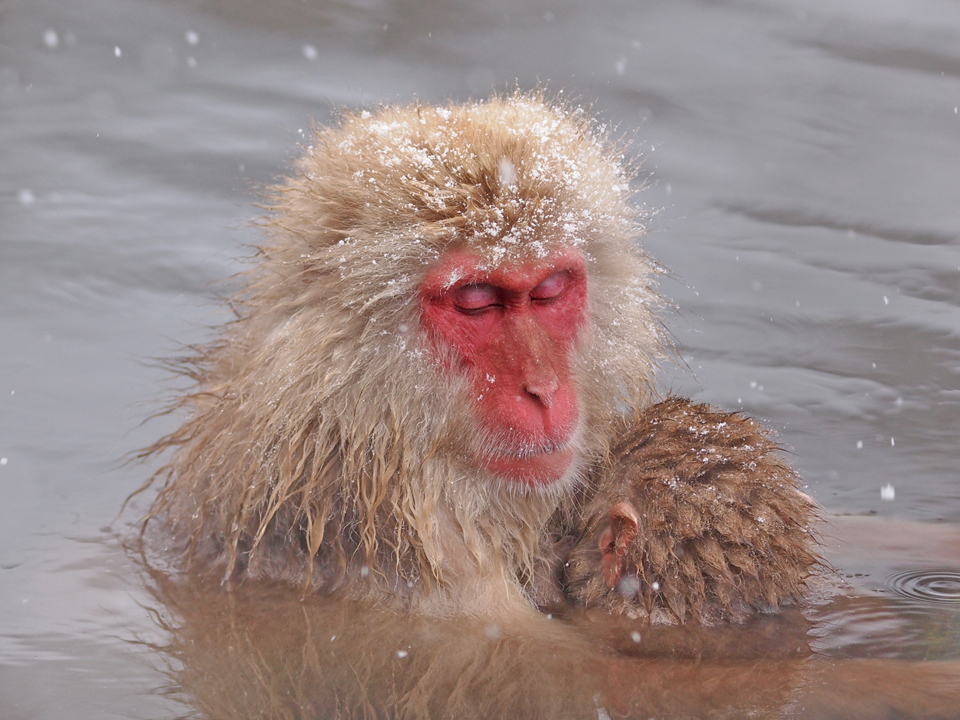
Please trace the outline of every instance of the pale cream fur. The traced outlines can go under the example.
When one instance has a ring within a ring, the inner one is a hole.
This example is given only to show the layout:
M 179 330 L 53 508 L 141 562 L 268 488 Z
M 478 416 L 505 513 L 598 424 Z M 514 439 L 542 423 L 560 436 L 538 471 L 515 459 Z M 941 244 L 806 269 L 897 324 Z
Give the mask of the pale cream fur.
M 625 418 L 650 402 L 652 376 L 662 341 L 652 286 L 656 268 L 638 249 L 643 217 L 631 201 L 630 175 L 619 148 L 579 109 L 521 93 L 482 102 L 437 107 L 419 104 L 345 113 L 335 127 L 318 129 L 291 174 L 273 193 L 264 246 L 235 305 L 239 318 L 187 363 L 197 388 L 175 404 L 188 414 L 183 425 L 148 451 L 175 450 L 157 476 L 164 484 L 150 515 L 166 518 L 188 557 L 201 566 L 219 568 L 226 578 L 271 577 L 372 598 L 430 613 L 496 613 L 498 607 L 529 604 L 533 576 L 550 516 L 572 509 L 581 479 L 604 459 Z M 419 318 L 418 286 L 427 271 L 450 249 L 470 249 L 492 266 L 538 257 L 573 246 L 587 259 L 590 320 L 571 359 L 580 400 L 579 461 L 565 479 L 543 491 L 522 487 L 476 470 L 468 459 L 487 441 L 472 415 L 471 391 L 464 379 L 441 372 Z

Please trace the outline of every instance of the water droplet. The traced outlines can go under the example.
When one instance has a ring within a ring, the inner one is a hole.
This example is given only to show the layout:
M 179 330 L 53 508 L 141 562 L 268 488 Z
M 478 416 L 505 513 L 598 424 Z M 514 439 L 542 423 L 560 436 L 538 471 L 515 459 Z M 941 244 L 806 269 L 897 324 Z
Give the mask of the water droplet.
M 490 639 L 494 640 L 498 639 L 502 636 L 502 632 L 499 625 L 495 623 L 488 623 L 484 628 L 484 634 Z

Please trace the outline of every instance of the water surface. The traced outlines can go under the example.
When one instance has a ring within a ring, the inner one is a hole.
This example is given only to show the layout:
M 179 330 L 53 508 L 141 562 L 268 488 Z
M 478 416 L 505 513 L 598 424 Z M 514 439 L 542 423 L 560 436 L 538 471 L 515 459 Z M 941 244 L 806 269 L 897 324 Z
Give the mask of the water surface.
M 654 217 L 645 247 L 672 271 L 661 290 L 682 309 L 667 319 L 687 367 L 665 372 L 664 387 L 755 415 L 777 429 L 814 496 L 838 519 L 825 531 L 841 590 L 825 595 L 798 636 L 785 618 L 729 641 L 720 634 L 664 640 L 652 654 L 664 658 L 672 648 L 737 645 L 754 636 L 775 638 L 755 652 L 780 668 L 783 692 L 754 697 L 759 713 L 831 718 L 846 687 L 851 716 L 870 715 L 870 687 L 885 687 L 908 716 L 960 678 L 959 606 L 903 591 L 940 575 L 942 595 L 960 568 L 960 141 L 960 5 L 946 0 L 835 3 L 821 0 L 525 2 L 164 0 L 11 0 L 0 5 L 0 489 L 0 718 L 172 717 L 212 709 L 199 703 L 234 664 L 209 662 L 230 638 L 210 632 L 195 638 L 211 655 L 177 654 L 194 616 L 174 613 L 175 599 L 118 546 L 137 510 L 115 519 L 123 500 L 150 472 L 121 459 L 173 427 L 170 417 L 139 426 L 176 384 L 150 361 L 210 336 L 205 328 L 224 318 L 216 297 L 256 240 L 257 191 L 283 173 L 312 121 L 327 123 L 334 108 L 391 101 L 464 99 L 539 83 L 585 103 L 609 126 L 632 138 L 650 186 L 641 197 Z M 732 696 L 745 684 L 716 670 L 700 652 L 702 665 L 658 666 L 673 688 L 726 682 Z M 640 650 L 620 645 L 630 628 L 578 630 L 580 620 L 568 619 L 565 631 L 611 643 L 627 660 Z M 832 668 L 835 688 L 808 675 L 810 661 Z M 306 645 L 296 629 L 262 651 Z M 339 622 L 320 606 L 299 628 Z M 242 617 L 262 616 L 279 600 L 253 600 Z M 220 602 L 214 590 L 199 590 L 190 607 Z M 783 657 L 797 636 L 806 659 Z M 733 655 L 727 663 L 749 675 L 749 664 Z M 716 714 L 721 699 L 702 700 Z M 476 653 L 490 652 L 479 633 Z

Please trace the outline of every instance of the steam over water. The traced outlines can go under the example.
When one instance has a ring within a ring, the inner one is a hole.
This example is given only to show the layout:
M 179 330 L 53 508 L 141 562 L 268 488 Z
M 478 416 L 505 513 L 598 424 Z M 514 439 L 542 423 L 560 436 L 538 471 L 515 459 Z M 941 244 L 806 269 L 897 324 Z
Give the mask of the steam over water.
M 939 677 L 918 661 L 946 661 L 936 672 L 957 683 L 960 640 L 960 4 L 943 0 L 835 3 L 826 1 L 670 2 L 291 0 L 30 0 L 0 7 L 0 718 L 170 717 L 226 711 L 209 699 L 224 677 L 254 679 L 303 654 L 304 640 L 291 630 L 303 613 L 287 600 L 248 598 L 239 610 L 212 589 L 171 588 L 119 547 L 146 499 L 116 518 L 125 497 L 145 481 L 152 469 L 122 460 L 175 426 L 175 417 L 140 424 L 179 385 L 152 361 L 209 338 L 206 327 L 229 318 L 217 301 L 256 241 L 257 191 L 283 173 L 314 120 L 326 124 L 336 106 L 373 106 L 382 101 L 466 99 L 538 84 L 586 106 L 642 158 L 643 201 L 654 217 L 644 247 L 671 271 L 659 290 L 680 309 L 666 316 L 684 363 L 665 371 L 662 388 L 756 416 L 776 429 L 816 499 L 837 517 L 823 533 L 837 572 L 803 626 L 797 618 L 766 618 L 739 636 L 730 628 L 680 635 L 612 624 L 591 630 L 626 657 L 725 658 L 748 677 L 755 657 L 789 659 L 800 645 L 826 664 L 857 659 L 898 662 L 936 691 Z M 226 649 L 247 647 L 227 631 L 227 617 L 249 621 L 249 642 L 267 666 L 243 665 Z M 356 618 L 327 608 L 305 623 L 315 644 L 321 631 Z M 499 645 L 487 681 L 495 694 L 512 656 Z M 774 717 L 792 698 L 764 696 L 749 707 Z M 481 627 L 475 634 L 479 657 L 508 629 Z M 851 686 L 870 680 L 860 665 L 840 665 Z M 397 640 L 390 658 L 414 661 L 418 650 Z M 705 680 L 679 673 L 668 688 Z M 219 698 L 240 697 L 245 689 L 223 685 Z M 733 698 L 741 685 L 725 674 Z

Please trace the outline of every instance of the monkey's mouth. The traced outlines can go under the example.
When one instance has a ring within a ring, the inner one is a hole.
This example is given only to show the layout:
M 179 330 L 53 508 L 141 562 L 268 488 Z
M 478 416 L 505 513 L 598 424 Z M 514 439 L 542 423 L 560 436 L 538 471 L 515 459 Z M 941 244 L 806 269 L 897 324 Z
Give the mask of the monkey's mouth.
M 484 467 L 501 478 L 530 485 L 544 485 L 553 483 L 563 478 L 573 462 L 576 454 L 572 442 L 559 446 L 552 444 L 536 448 L 525 448 L 512 452 L 496 452 L 485 455 L 482 460 Z

